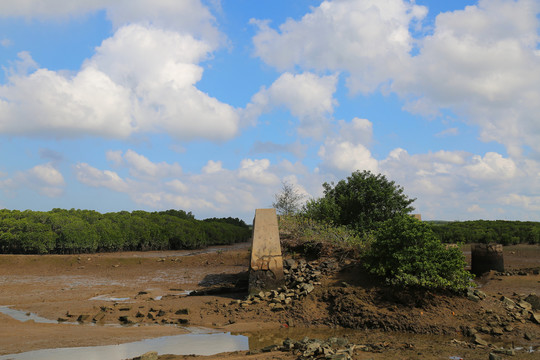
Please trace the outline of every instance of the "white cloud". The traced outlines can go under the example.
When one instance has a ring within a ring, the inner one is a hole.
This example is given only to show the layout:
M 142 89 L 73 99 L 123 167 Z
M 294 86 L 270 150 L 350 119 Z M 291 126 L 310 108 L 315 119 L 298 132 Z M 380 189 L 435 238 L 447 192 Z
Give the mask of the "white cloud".
M 238 170 L 238 177 L 245 180 L 259 184 L 270 185 L 274 184 L 279 183 L 278 177 L 272 173 L 268 172 L 270 165 L 270 161 L 267 159 L 245 159 L 241 161 L 240 167 Z
M 246 106 L 245 115 L 249 120 L 258 117 L 261 113 L 270 111 L 274 108 L 283 106 L 289 110 L 293 116 L 297 117 L 300 121 L 300 125 L 298 129 L 299 134 L 304 136 L 321 137 L 328 128 L 329 118 L 332 114 L 337 101 L 332 97 L 336 90 L 337 80 L 337 75 L 323 76 L 320 77 L 312 73 L 293 74 L 286 72 L 279 77 L 268 89 L 264 87 L 252 97 L 251 103 Z
M 107 75 L 92 68 L 86 68 L 72 78 L 68 78 L 55 72 L 41 68 L 28 76 L 11 76 L 8 84 L 0 86 L 0 115 L 3 120 L 0 126 L 0 132 L 9 134 L 39 136 L 69 137 L 87 135 L 122 138 L 128 137 L 134 129 L 131 123 L 131 107 L 128 90 L 114 83 Z
M 350 173 L 357 170 L 368 170 L 377 173 L 378 171 L 378 164 L 377 160 L 373 158 L 371 152 L 363 144 L 354 144 L 348 141 L 339 142 L 335 140 L 327 140 L 318 153 L 322 160 L 324 167 Z
M 438 14 L 432 30 L 428 35 L 414 40 L 409 30 L 425 17 L 426 8 L 404 0 L 337 0 L 325 1 L 298 20 L 289 19 L 275 29 L 266 21 L 252 20 L 259 28 L 254 40 L 255 54 L 268 64 L 284 71 L 295 68 L 305 71 L 338 72 L 347 76 L 347 84 L 353 93 L 360 91 L 366 93 L 379 88 L 385 92 L 394 91 L 406 100 L 405 110 L 427 116 L 440 116 L 443 109 L 449 109 L 461 120 L 479 127 L 481 140 L 498 142 L 505 145 L 509 154 L 515 157 L 523 155 L 525 146 L 540 154 L 540 124 L 534 115 L 540 113 L 540 58 L 539 53 L 540 3 L 536 0 L 480 0 L 478 4 L 464 9 Z M 438 136 L 454 135 L 457 130 L 449 130 Z M 419 54 L 412 55 L 415 42 L 419 47 Z
M 255 54 L 269 64 L 281 70 L 286 70 L 298 65 L 305 69 L 314 69 L 320 71 L 345 71 L 349 73 L 348 84 L 352 92 L 370 92 L 399 72 L 403 71 L 403 67 L 409 61 L 413 40 L 408 30 L 412 21 L 420 20 L 428 13 L 426 8 L 407 1 L 397 0 L 343 0 L 339 1 L 323 1 L 319 7 L 314 8 L 299 21 L 289 19 L 279 26 L 279 31 L 272 29 L 266 21 L 251 20 L 260 28 L 254 39 Z
M 17 17 L 47 19 L 54 19 L 70 17 L 77 17 L 104 9 L 108 17 L 112 22 L 115 29 L 131 23 L 146 23 L 181 32 L 192 33 L 208 42 L 215 44 L 223 41 L 223 37 L 216 28 L 215 19 L 207 7 L 202 4 L 200 0 L 184 0 L 180 1 L 162 0 L 79 0 L 75 1 L 55 0 L 2 0 L 0 4 L 0 17 Z
M 80 163 L 75 166 L 75 173 L 78 181 L 86 185 L 93 187 L 103 187 L 118 192 L 128 192 L 130 187 L 129 182 L 123 179 L 115 172 L 107 170 L 103 170 L 103 171 L 93 167 L 86 163 Z
M 503 218 L 524 220 L 528 219 L 535 220 L 535 215 L 531 210 L 538 206 L 538 188 L 540 188 L 540 163 L 530 160 L 507 158 L 498 153 L 488 152 L 482 156 L 459 151 L 439 151 L 434 153 L 410 154 L 405 149 L 395 149 L 387 157 L 379 162 L 380 171 L 405 189 L 405 194 L 418 199 L 413 205 L 429 219 L 463 220 L 470 218 L 471 214 L 486 219 L 499 219 Z
M 187 185 L 184 184 L 184 183 L 177 179 L 175 179 L 171 181 L 164 184 L 173 192 L 176 193 L 185 193 L 189 190 Z
M 182 174 L 181 166 L 177 163 L 169 164 L 165 162 L 156 163 L 152 162 L 146 157 L 128 149 L 124 155 L 124 160 L 129 168 L 132 176 L 139 178 L 149 177 L 152 178 L 166 178 L 178 176 Z
M 515 207 L 523 208 L 529 211 L 536 211 L 536 212 L 540 211 L 540 196 L 529 196 L 512 193 L 502 198 L 502 203 L 508 205 L 517 206 Z
M 339 135 L 341 139 L 350 142 L 360 144 L 367 146 L 372 142 L 373 130 L 373 126 L 372 122 L 366 119 L 353 118 L 349 124 L 343 120 L 338 121 L 339 131 Z
M 518 172 L 517 166 L 512 159 L 504 158 L 499 154 L 491 152 L 487 152 L 484 157 L 477 156 L 473 156 L 471 164 L 464 167 L 464 169 L 471 179 L 479 180 L 496 181 L 498 182 L 502 180 L 508 181 L 515 177 Z
M 216 173 L 222 170 L 223 170 L 221 161 L 217 161 L 209 160 L 205 166 L 203 167 L 202 172 L 206 174 L 211 174 Z
M 39 193 L 44 196 L 51 197 L 58 197 L 63 194 L 65 186 L 65 181 L 61 172 L 51 163 L 37 165 L 27 170 L 15 173 L 13 177 L 9 178 L 7 174 L 2 174 L 2 177 L 6 177 L 5 179 L 0 181 L 0 187 L 10 190 L 29 188 Z
M 359 170 L 367 170 L 378 173 L 378 161 L 372 155 L 368 147 L 372 139 L 372 123 L 366 119 L 354 118 L 351 122 L 339 121 L 337 125 L 337 130 L 335 134 L 327 136 L 323 144 L 318 151 L 318 155 L 322 161 L 321 166 L 323 169 L 336 170 L 341 174 L 349 174 L 354 171 Z
M 227 140 L 235 136 L 239 129 L 239 116 L 237 110 L 197 89 L 195 84 L 202 79 L 203 68 L 197 64 L 208 58 L 215 47 L 214 43 L 195 38 L 193 34 L 157 27 L 153 24 L 131 24 L 119 27 L 113 36 L 103 41 L 92 57 L 86 60 L 79 71 L 72 75 L 40 68 L 27 75 L 26 73 L 37 66 L 28 53 L 24 52 L 19 54 L 20 59 L 8 75 L 8 82 L 0 87 L 0 116 L 3 120 L 0 129 L 0 133 L 60 138 L 90 136 L 124 139 L 138 133 L 166 133 L 179 140 L 207 139 L 217 141 Z M 197 1 L 189 1 L 178 7 L 185 10 L 192 5 L 196 11 L 202 5 Z M 171 1 L 160 3 L 168 8 L 175 5 Z M 139 0 L 136 5 L 147 4 Z
M 524 145 L 540 153 L 540 146 L 537 140 L 540 136 L 540 124 L 533 114 L 540 113 L 540 86 L 540 57 L 538 53 L 540 18 L 540 2 L 533 0 L 481 0 L 477 5 L 438 15 L 433 34 L 422 39 L 420 53 L 414 58 L 408 71 L 404 71 L 394 78 L 393 89 L 409 100 L 406 109 L 423 114 L 436 112 L 442 108 L 450 109 L 470 123 L 480 126 L 482 141 L 496 141 L 506 146 L 509 153 L 514 156 L 520 156 Z
M 106 189 L 125 194 L 137 205 L 157 209 L 179 208 L 192 211 L 199 216 L 229 216 L 233 214 L 242 214 L 242 217 L 249 219 L 252 215 L 255 208 L 266 207 L 270 206 L 273 199 L 273 194 L 279 190 L 281 174 L 291 174 L 291 169 L 297 173 L 304 175 L 306 169 L 300 164 L 292 164 L 287 161 L 274 165 L 267 159 L 245 159 L 240 162 L 238 169 L 229 170 L 222 167 L 221 161 L 209 161 L 199 174 L 177 174 L 172 178 L 165 178 L 160 175 L 160 171 L 146 171 L 144 176 L 133 178 L 123 177 L 116 172 L 106 169 L 102 170 L 85 163 L 78 164 L 75 168 L 75 176 L 82 184 L 93 187 Z M 127 167 L 130 173 L 133 174 L 133 167 L 142 172 L 140 164 L 143 164 L 145 169 L 154 169 L 165 164 L 152 162 L 147 158 L 134 152 L 136 161 L 128 161 L 129 155 L 111 151 L 106 154 L 113 166 Z

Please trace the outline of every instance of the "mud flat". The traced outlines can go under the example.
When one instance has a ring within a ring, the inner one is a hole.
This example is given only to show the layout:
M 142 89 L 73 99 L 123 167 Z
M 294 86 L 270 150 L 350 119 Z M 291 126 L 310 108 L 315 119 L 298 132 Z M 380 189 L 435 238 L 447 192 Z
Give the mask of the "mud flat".
M 540 342 L 540 326 L 535 317 L 539 312 L 534 296 L 540 295 L 540 246 L 521 245 L 504 247 L 506 273 L 489 273 L 475 280 L 479 287 L 467 297 L 448 294 L 397 292 L 373 281 L 354 262 L 341 259 L 296 260 L 287 262 L 288 284 L 278 291 L 247 297 L 247 270 L 249 263 L 249 243 L 203 251 L 30 256 L 0 255 L 0 356 L 0 360 L 12 358 L 11 354 L 47 349 L 116 345 L 191 333 L 194 328 L 204 327 L 241 340 L 242 346 L 226 354 L 212 355 L 208 358 L 296 359 L 299 354 L 273 345 L 282 345 L 286 337 L 294 340 L 340 338 L 355 346 L 350 355 L 357 359 L 440 358 L 488 359 L 490 352 L 506 358 L 506 351 L 513 351 L 512 359 L 537 359 Z M 161 346 L 160 359 L 187 358 L 187 355 L 165 355 L 168 348 Z M 130 349 L 142 353 L 156 349 L 151 346 L 126 345 Z

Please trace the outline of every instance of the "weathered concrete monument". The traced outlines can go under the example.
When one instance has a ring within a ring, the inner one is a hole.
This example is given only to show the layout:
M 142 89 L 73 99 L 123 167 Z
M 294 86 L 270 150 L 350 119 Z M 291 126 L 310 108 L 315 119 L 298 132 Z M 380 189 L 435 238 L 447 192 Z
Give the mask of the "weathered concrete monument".
M 479 276 L 486 272 L 493 270 L 500 272 L 504 272 L 504 265 L 503 246 L 500 244 L 473 244 L 471 247 L 471 272 L 476 275 Z
M 267 290 L 276 289 L 284 283 L 283 261 L 280 243 L 277 217 L 275 209 L 270 209 L 256 209 L 253 227 L 253 233 L 250 268 L 249 273 L 249 291 L 251 294 Z

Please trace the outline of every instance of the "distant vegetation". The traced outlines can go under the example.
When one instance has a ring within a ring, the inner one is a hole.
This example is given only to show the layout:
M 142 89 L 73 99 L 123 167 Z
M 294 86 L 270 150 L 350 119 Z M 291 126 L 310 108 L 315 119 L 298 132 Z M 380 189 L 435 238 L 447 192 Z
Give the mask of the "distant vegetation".
M 475 221 L 455 222 L 439 222 L 441 221 L 428 222 L 441 241 L 447 243 L 499 243 L 505 245 L 509 245 L 521 243 L 540 244 L 540 222 L 503 221 L 503 220 L 490 221 L 482 220 Z
M 229 244 L 246 241 L 251 237 L 251 231 L 243 221 L 236 218 L 228 218 L 196 220 L 192 213 L 179 210 L 170 210 L 159 212 L 134 211 L 130 213 L 126 211 L 102 214 L 93 210 L 56 209 L 46 212 L 28 210 L 22 211 L 2 209 L 0 213 L 0 253 L 39 254 L 53 253 L 59 254 L 105 252 L 118 251 L 171 250 L 200 248 L 205 246 Z

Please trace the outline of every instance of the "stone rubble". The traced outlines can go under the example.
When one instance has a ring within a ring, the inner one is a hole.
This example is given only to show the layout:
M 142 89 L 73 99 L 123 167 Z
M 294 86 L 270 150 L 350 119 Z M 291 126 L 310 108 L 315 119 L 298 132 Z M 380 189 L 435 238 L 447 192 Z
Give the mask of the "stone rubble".
M 350 344 L 348 340 L 349 339 L 333 337 L 324 341 L 307 337 L 306 337 L 299 341 L 296 341 L 289 338 L 285 339 L 281 345 L 270 345 L 260 350 L 250 351 L 250 354 L 255 354 L 263 352 L 279 351 L 286 352 L 291 352 L 299 358 L 297 359 L 317 359 L 340 360 L 352 360 L 355 349 L 359 349 L 363 351 L 367 351 L 378 350 L 377 345 L 360 345 Z
M 260 291 L 259 293 L 250 295 L 244 300 L 238 300 L 231 302 L 237 304 L 243 308 L 247 308 L 251 305 L 261 303 L 268 303 L 268 306 L 274 311 L 280 311 L 285 309 L 295 301 L 302 299 L 312 292 L 316 286 L 321 285 L 320 281 L 322 276 L 339 270 L 339 264 L 334 260 L 327 260 L 320 262 L 313 262 L 309 263 L 302 259 L 298 260 L 290 259 L 286 259 L 283 264 L 284 266 L 285 285 L 274 290 L 268 291 Z
M 506 315 L 499 315 L 495 314 L 490 310 L 485 310 L 485 319 L 486 323 L 475 328 L 467 327 L 463 329 L 463 334 L 471 339 L 471 342 L 476 345 L 484 346 L 488 345 L 487 341 L 482 338 L 481 333 L 484 334 L 498 337 L 514 331 L 516 323 L 525 323 L 529 321 L 536 324 L 540 324 L 540 314 L 539 310 L 540 304 L 539 297 L 533 293 L 527 296 L 523 294 L 514 294 L 512 299 L 506 296 L 502 296 L 498 299 L 501 305 L 507 311 Z M 473 301 L 479 301 L 485 298 L 485 294 L 478 290 L 468 290 L 467 297 Z M 529 340 L 533 339 L 532 334 L 527 332 L 523 334 L 524 339 Z M 500 352 L 495 351 L 495 354 L 500 354 Z

